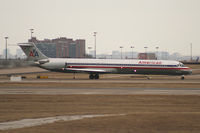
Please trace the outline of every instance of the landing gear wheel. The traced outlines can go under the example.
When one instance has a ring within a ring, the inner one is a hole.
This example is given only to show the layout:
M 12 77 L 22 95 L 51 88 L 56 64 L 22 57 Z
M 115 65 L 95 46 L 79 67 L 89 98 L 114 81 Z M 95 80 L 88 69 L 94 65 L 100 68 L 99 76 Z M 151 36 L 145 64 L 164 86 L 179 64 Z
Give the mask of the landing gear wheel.
M 94 76 L 94 74 L 90 74 L 89 77 L 89 79 L 99 79 L 99 74 L 95 74 Z
M 97 79 L 99 79 L 99 74 L 95 74 L 94 78 Z
M 92 74 L 90 74 L 89 77 L 89 79 L 94 79 L 94 75 Z

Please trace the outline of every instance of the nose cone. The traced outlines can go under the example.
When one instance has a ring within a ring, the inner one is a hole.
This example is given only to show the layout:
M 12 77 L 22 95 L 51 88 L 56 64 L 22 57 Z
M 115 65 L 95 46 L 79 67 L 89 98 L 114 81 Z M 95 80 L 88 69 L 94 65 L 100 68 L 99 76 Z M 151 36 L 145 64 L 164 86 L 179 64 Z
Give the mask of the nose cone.
M 191 75 L 192 73 L 192 69 L 188 68 L 187 69 L 183 69 L 182 71 L 184 76 L 185 75 Z

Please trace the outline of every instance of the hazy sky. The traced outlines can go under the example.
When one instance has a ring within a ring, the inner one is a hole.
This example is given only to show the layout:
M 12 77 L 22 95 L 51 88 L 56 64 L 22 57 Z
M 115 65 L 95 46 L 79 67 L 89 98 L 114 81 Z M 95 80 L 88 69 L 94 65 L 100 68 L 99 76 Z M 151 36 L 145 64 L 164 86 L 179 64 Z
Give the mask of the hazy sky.
M 193 43 L 193 55 L 200 55 L 200 0 L 0 0 L 0 50 L 2 55 L 2 51 L 5 47 L 5 36 L 9 37 L 8 44 L 16 44 L 20 42 L 27 42 L 28 38 L 30 38 L 30 28 L 35 28 L 33 35 L 40 39 L 48 38 L 51 39 L 59 37 L 66 37 L 76 39 L 86 39 L 86 45 L 93 47 L 94 41 L 93 32 L 97 31 L 97 54 L 102 53 L 111 53 L 112 50 L 120 50 L 119 45 L 124 47 L 123 51 L 130 51 L 130 46 L 135 46 L 135 51 L 140 52 L 144 52 L 144 46 L 149 46 L 148 51 L 155 51 L 155 47 L 160 46 L 159 51 L 178 52 L 185 55 L 190 55 L 190 43 Z M 17 47 L 10 46 L 9 48 L 14 50 Z

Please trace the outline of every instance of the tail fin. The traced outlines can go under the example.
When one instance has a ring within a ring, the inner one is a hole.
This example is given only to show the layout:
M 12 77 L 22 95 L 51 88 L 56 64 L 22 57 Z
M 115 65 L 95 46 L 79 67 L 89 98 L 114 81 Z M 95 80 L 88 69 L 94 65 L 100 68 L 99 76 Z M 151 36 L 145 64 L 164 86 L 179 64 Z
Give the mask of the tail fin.
M 46 59 L 49 57 L 47 57 L 36 47 L 34 43 L 21 43 L 17 44 L 19 45 L 26 55 L 29 61 L 30 60 L 37 61 L 42 59 Z

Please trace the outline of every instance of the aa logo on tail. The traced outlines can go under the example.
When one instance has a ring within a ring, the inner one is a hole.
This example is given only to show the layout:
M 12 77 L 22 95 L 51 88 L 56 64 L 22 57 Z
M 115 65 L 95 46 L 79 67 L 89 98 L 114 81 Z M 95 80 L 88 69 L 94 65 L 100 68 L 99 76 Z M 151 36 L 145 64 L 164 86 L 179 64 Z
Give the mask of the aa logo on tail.
M 29 56 L 35 57 L 39 57 L 39 56 L 38 52 L 34 49 L 31 51 L 30 52 Z

